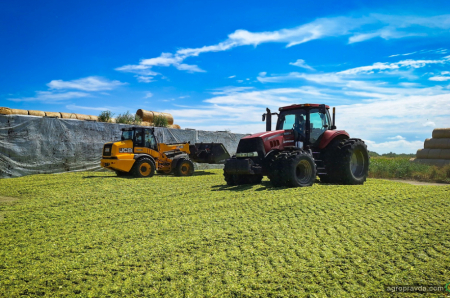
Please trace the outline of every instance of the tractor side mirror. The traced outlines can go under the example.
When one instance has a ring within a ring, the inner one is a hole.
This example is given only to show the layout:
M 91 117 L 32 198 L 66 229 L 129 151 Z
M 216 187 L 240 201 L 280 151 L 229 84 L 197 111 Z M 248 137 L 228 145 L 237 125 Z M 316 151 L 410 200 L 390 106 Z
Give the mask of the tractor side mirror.
M 262 120 L 264 123 L 266 116 L 266 114 L 263 114 L 262 116 Z

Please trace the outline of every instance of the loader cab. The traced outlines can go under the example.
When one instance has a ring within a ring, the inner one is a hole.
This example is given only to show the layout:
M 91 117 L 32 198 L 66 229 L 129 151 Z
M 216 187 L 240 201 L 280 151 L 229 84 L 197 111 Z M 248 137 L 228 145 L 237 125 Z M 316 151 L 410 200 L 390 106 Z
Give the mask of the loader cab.
M 147 128 L 134 127 L 130 128 L 126 128 L 122 129 L 122 133 L 121 138 L 122 141 L 131 140 L 133 143 L 133 147 L 144 147 L 152 149 L 157 151 L 157 142 L 155 137 L 153 128 Z
M 330 115 L 328 109 L 325 105 L 310 105 L 307 104 L 303 105 L 296 105 L 280 108 L 276 129 L 279 130 L 293 130 L 296 142 L 300 142 L 301 146 L 311 146 L 313 147 L 318 146 L 321 137 L 326 130 L 331 129 Z

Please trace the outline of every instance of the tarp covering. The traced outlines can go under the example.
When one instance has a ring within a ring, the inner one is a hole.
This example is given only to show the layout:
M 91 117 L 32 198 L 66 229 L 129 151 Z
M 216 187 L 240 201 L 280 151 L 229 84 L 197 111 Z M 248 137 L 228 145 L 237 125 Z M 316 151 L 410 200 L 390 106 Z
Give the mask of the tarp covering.
M 120 140 L 121 133 L 120 129 L 131 125 L 85 121 L 73 119 L 64 119 L 19 115 L 0 115 L 0 178 L 17 177 L 33 174 L 56 173 L 75 171 L 92 171 L 101 170 L 100 163 L 104 143 Z M 189 142 L 193 143 L 208 142 L 214 142 L 223 143 L 230 155 L 234 154 L 239 141 L 246 134 L 236 134 L 228 132 L 218 132 L 161 128 L 155 128 L 155 134 L 159 142 L 169 143 L 178 142 Z M 220 169 L 221 165 L 196 164 L 197 169 L 216 167 Z

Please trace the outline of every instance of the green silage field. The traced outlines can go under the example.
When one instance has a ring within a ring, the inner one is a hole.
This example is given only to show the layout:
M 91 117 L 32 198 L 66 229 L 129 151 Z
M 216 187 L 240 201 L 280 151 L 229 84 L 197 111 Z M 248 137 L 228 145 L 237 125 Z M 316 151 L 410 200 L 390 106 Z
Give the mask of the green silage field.
M 385 292 L 384 285 L 445 285 L 450 279 L 450 186 L 416 186 L 371 178 L 362 186 L 342 186 L 317 183 L 309 188 L 273 188 L 266 178 L 261 185 L 228 187 L 224 183 L 221 170 L 197 171 L 193 177 L 155 176 L 149 179 L 120 178 L 105 172 L 88 172 L 33 176 L 0 180 L 0 297 L 41 296 L 115 297 L 119 296 L 138 297 L 389 297 L 394 294 Z M 400 297 L 414 297 L 420 295 L 409 293 Z

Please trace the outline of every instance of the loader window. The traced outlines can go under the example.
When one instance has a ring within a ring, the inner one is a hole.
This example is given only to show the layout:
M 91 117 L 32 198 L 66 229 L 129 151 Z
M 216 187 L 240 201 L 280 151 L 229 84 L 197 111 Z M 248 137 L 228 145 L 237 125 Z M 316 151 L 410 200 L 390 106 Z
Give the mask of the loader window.
M 122 140 L 133 140 L 134 135 L 134 131 L 132 130 L 126 130 L 122 131 L 121 141 Z
M 157 146 L 155 137 L 152 132 L 148 129 L 146 129 L 145 132 L 145 147 L 155 150 L 157 150 Z

